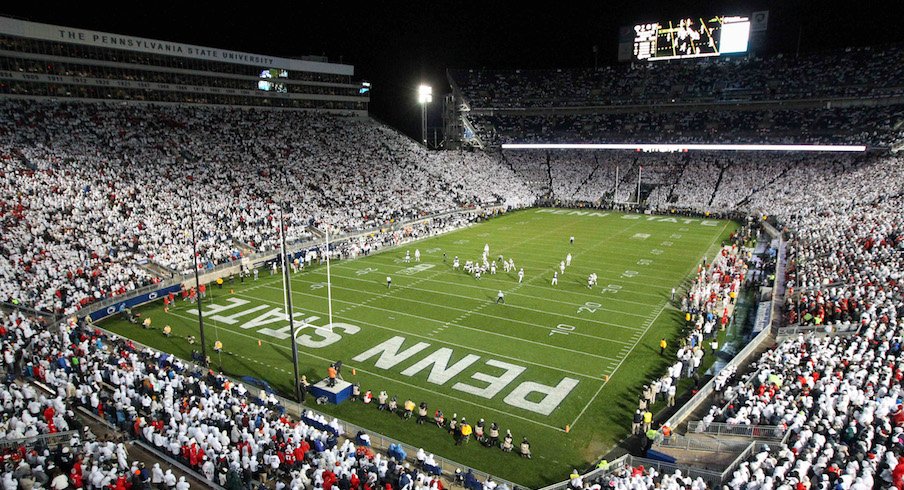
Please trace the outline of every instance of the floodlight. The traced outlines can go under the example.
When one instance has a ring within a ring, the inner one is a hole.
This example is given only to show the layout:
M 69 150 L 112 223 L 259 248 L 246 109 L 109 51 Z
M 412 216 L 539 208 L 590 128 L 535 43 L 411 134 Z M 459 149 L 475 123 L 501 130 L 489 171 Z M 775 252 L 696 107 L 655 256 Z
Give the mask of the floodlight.
M 431 103 L 433 98 L 432 93 L 432 87 L 425 85 L 420 85 L 418 88 L 418 103 L 423 104 Z

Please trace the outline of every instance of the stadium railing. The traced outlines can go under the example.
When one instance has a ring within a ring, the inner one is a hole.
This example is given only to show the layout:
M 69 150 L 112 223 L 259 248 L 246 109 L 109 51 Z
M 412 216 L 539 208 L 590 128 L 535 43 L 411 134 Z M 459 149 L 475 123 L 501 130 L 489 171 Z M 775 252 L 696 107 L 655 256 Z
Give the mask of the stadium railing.
M 18 304 L 7 302 L 0 302 L 0 309 L 11 311 L 18 311 L 28 316 L 44 318 L 52 323 L 59 319 L 59 317 L 50 312 L 38 310 Z
M 693 478 L 701 477 L 711 488 L 718 488 L 721 484 L 724 473 L 688 465 L 670 463 L 626 454 L 607 464 L 605 468 L 598 468 L 583 475 L 582 478 L 585 484 L 610 473 L 615 473 L 624 468 L 632 468 L 641 466 L 654 469 L 661 473 L 673 473 L 677 470 L 681 471 L 683 475 Z M 566 480 L 543 488 L 538 490 L 563 490 L 571 488 L 570 481 Z
M 747 446 L 726 468 L 721 474 L 721 481 L 727 481 L 734 472 L 740 465 L 742 463 L 750 458 L 753 454 L 757 453 L 764 448 L 768 446 L 768 444 L 760 441 L 754 441 Z
M 20 438 L 11 439 L 7 438 L 0 440 L 0 448 L 8 448 L 22 446 L 30 447 L 40 445 L 44 447 L 63 445 L 67 445 L 73 436 L 77 435 L 79 431 L 65 431 Z
M 701 478 L 712 488 L 717 488 L 721 485 L 722 479 L 722 473 L 720 472 L 687 465 L 670 463 L 656 460 L 632 456 L 628 456 L 625 461 L 626 466 L 636 467 L 641 466 L 645 468 L 654 468 L 661 474 L 665 473 L 672 474 L 677 470 L 680 470 L 684 476 L 688 476 L 692 478 Z
M 596 478 L 623 468 L 629 465 L 628 461 L 633 457 L 628 454 L 626 454 L 612 461 L 607 463 L 605 468 L 597 468 L 581 476 L 585 482 L 590 481 Z M 537 490 L 562 490 L 570 488 L 570 480 L 567 480 L 555 483 Z
M 777 335 L 777 342 L 791 337 L 795 337 L 801 334 L 805 336 L 815 335 L 820 336 L 841 336 L 843 337 L 856 335 L 859 331 L 861 326 L 859 323 L 852 323 L 848 325 L 836 325 L 832 324 L 824 325 L 788 325 L 778 330 Z
M 717 436 L 732 436 L 756 439 L 770 439 L 779 441 L 785 436 L 787 429 L 785 426 L 770 425 L 752 425 L 732 424 L 720 422 L 712 422 L 707 424 L 702 421 L 692 421 L 688 423 L 687 432 L 698 434 L 709 434 Z
M 694 437 L 673 433 L 671 436 L 662 438 L 657 444 L 660 447 L 668 448 L 677 450 L 714 452 L 735 451 L 750 444 L 748 441 L 742 441 L 726 440 L 718 438 L 708 433 L 698 434 L 702 437 Z

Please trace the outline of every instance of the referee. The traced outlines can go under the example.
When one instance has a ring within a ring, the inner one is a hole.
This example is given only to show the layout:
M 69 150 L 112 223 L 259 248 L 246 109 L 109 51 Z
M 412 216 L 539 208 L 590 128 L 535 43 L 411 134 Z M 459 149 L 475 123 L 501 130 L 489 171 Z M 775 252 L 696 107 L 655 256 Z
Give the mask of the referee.
M 502 290 L 499 290 L 498 293 L 497 297 L 496 304 L 503 303 L 501 304 L 505 304 L 505 299 L 504 294 Z

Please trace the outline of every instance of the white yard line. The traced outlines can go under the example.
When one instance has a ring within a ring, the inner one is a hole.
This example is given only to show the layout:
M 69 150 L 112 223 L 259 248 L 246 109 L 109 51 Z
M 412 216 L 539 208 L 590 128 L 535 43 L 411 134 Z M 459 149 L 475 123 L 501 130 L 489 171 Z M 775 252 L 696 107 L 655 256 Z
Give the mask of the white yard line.
M 437 339 L 424 335 L 408 331 L 400 330 L 350 317 L 337 315 L 334 313 L 334 318 L 341 318 L 353 323 L 370 326 L 376 328 L 411 337 L 415 337 L 481 353 L 490 356 L 502 357 L 519 362 L 536 365 L 535 366 L 593 379 L 598 379 L 598 376 L 587 374 L 577 373 L 569 369 L 560 368 L 547 365 L 520 358 L 488 351 L 474 347 Z M 609 361 L 606 365 L 609 365 L 618 359 L 608 358 L 587 353 L 565 349 L 571 353 L 596 357 Z M 281 305 L 282 303 L 236 293 L 234 296 L 241 296 L 261 302 L 276 305 Z M 301 309 L 293 306 L 293 309 L 302 312 L 307 312 L 325 315 L 325 312 L 310 308 Z M 400 314 L 399 312 L 387 310 L 395 314 Z M 482 330 L 478 330 L 482 333 L 490 333 Z M 436 320 L 431 321 L 441 323 L 443 322 Z M 520 340 L 515 337 L 510 337 L 515 340 Z
M 668 305 L 668 302 L 664 302 L 655 316 L 647 325 L 642 334 L 637 337 L 634 344 L 631 348 L 623 357 L 599 388 L 592 398 L 588 402 L 571 424 L 571 428 L 573 428 L 606 385 L 611 380 L 627 358 L 631 354 L 638 344 L 644 337 L 649 329 L 655 322 Z M 703 254 L 703 257 L 705 257 L 716 241 L 723 233 L 729 222 L 727 222 L 715 236 Z M 691 275 L 696 264 L 686 273 L 686 276 Z
M 443 284 L 464 288 L 477 289 L 481 291 L 495 292 L 498 288 L 480 286 L 481 283 L 503 281 L 510 283 L 517 280 L 518 276 L 503 272 L 495 276 L 491 275 L 483 276 L 479 283 L 464 272 L 457 272 L 447 269 L 445 274 L 468 279 L 472 284 L 465 284 L 457 282 L 435 279 L 436 275 L 424 282 Z M 569 294 L 581 296 L 598 300 L 602 297 L 607 301 L 650 307 L 650 303 L 620 299 L 613 296 L 602 296 L 599 292 L 593 293 L 586 291 L 576 291 L 568 290 Z M 627 291 L 627 294 L 653 297 L 659 300 L 663 299 L 663 294 L 644 293 L 643 291 Z M 372 280 L 359 277 L 341 276 L 332 273 L 332 277 L 368 282 L 372 282 Z M 570 305 L 574 305 L 574 302 L 557 300 L 543 296 L 540 300 Z M 533 299 L 537 299 L 536 295 L 524 293 L 512 293 L 513 295 L 522 296 Z M 542 289 L 561 290 L 554 288 L 533 284 L 527 287 Z M 304 273 L 312 275 L 326 275 L 318 269 Z M 413 288 L 417 290 L 443 293 L 445 292 L 428 289 Z M 305 281 L 295 274 L 292 281 Z M 449 267 L 443 263 L 441 267 Z M 312 280 L 308 282 L 322 282 Z
M 353 302 L 337 300 L 334 299 L 334 302 L 346 303 L 389 313 L 396 315 L 402 315 L 442 325 L 449 325 L 483 334 L 496 336 L 515 341 L 539 345 L 543 347 L 566 351 L 567 352 L 596 358 L 609 361 L 617 361 L 617 358 L 610 357 L 548 344 L 501 333 L 478 328 L 470 327 L 456 323 L 469 314 L 476 313 L 472 310 L 462 310 L 466 313 L 456 321 L 447 321 L 426 317 L 412 313 L 402 312 L 402 311 L 378 307 L 367 304 L 367 301 L 361 302 Z M 308 293 L 293 291 L 293 295 L 298 294 L 320 298 L 320 296 Z M 358 319 L 352 319 L 346 316 L 345 318 L 358 323 L 366 323 Z M 545 327 L 545 330 L 549 331 L 553 328 Z M 334 312 L 334 317 L 336 313 L 343 313 L 342 309 L 340 312 Z M 488 306 L 492 302 L 486 302 Z M 309 308 L 308 311 L 315 311 Z M 504 319 L 503 317 L 494 317 Z M 399 331 L 399 333 L 408 333 Z
M 666 308 L 668 302 L 662 304 L 657 314 L 652 320 L 648 322 L 642 333 L 636 339 L 633 345 L 618 363 L 601 385 L 593 396 L 570 425 L 573 430 L 576 424 L 594 401 L 602 390 L 614 376 L 615 374 L 627 358 L 633 351 L 646 334 L 649 329 L 655 322 Z
M 506 303 L 507 307 L 582 321 L 608 326 L 633 330 L 638 330 L 634 327 L 582 317 L 546 310 Z M 407 289 L 451 297 L 461 298 L 482 303 L 493 300 L 486 297 L 479 297 L 460 295 L 434 290 L 415 288 L 408 285 Z M 463 312 L 468 312 L 473 310 L 436 303 L 397 296 L 393 296 L 394 299 Z M 386 296 L 372 291 L 350 287 L 334 286 L 332 288 L 361 293 L 382 298 Z M 597 311 L 604 311 L 643 319 L 649 315 L 604 308 L 600 307 Z M 506 320 L 527 325 L 536 325 L 536 324 L 498 316 L 486 315 L 493 318 Z M 576 309 L 584 305 L 560 302 Z M 495 298 L 496 289 L 483 289 Z M 352 303 L 348 301 L 338 300 L 334 298 L 333 301 Z M 274 286 L 265 286 L 272 289 L 281 289 Z M 547 298 L 537 298 L 538 302 Z M 512 295 L 519 295 L 513 291 Z M 646 302 L 644 306 L 651 306 Z M 302 284 L 315 284 L 311 282 Z
M 489 318 L 497 319 L 520 324 L 540 329 L 548 332 L 555 327 L 546 326 L 520 320 L 483 313 L 474 310 L 481 310 L 496 303 L 490 300 L 481 300 L 474 298 L 469 298 L 478 301 L 484 301 L 473 310 L 459 308 L 407 298 L 397 297 L 393 299 L 439 308 L 449 309 L 461 312 L 464 314 L 472 313 Z M 365 304 L 379 298 L 371 298 L 363 302 L 355 301 L 340 300 L 333 298 L 334 302 L 344 303 L 352 305 L 363 306 L 369 308 L 412 316 L 421 319 L 425 319 L 425 317 L 405 313 L 400 311 L 381 308 Z M 586 334 L 572 332 L 569 334 L 582 336 L 598 340 L 623 344 L 629 344 L 620 340 Z M 605 326 L 613 326 L 619 328 L 626 329 L 635 332 L 640 330 L 636 328 L 598 321 L 592 322 Z M 556 316 L 563 316 L 584 321 L 591 321 L 591 320 L 538 310 L 531 310 Z M 368 294 L 374 294 L 374 293 L 351 288 L 337 287 L 333 288 L 360 292 Z M 322 299 L 319 295 L 297 291 L 292 292 L 307 296 Z M 438 322 L 445 322 L 441 319 L 428 319 L 429 321 Z M 279 290 L 279 288 L 272 286 L 268 286 L 269 289 Z M 462 316 L 453 321 L 459 322 L 462 318 Z M 430 291 L 439 294 L 444 294 L 436 291 Z M 345 312 L 349 309 L 344 309 L 339 312 Z M 480 330 L 482 333 L 486 330 Z M 505 306 L 509 306 L 507 302 Z

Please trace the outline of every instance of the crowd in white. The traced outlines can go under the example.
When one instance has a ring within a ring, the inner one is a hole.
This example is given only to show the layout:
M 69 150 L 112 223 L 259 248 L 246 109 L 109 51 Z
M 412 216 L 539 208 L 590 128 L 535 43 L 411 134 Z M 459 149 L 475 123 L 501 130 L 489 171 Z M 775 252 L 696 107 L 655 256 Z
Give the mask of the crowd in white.
M 329 227 L 337 234 L 373 229 L 446 211 L 490 204 L 518 207 L 533 203 L 533 196 L 510 168 L 482 153 L 445 152 L 429 153 L 396 132 L 367 119 L 292 112 L 214 108 L 144 107 L 78 103 L 4 101 L 0 106 L 0 183 L 4 241 L 0 245 L 6 265 L 0 269 L 0 299 L 51 311 L 67 313 L 96 300 L 129 291 L 154 280 L 138 263 L 149 260 L 179 273 L 222 263 L 249 253 L 278 248 L 278 205 L 287 206 L 289 243 L 312 237 L 309 227 Z M 193 214 L 200 256 L 193 260 L 191 249 L 191 218 Z
M 92 327 L 69 320 L 47 328 L 17 313 L 2 319 L 3 372 L 21 378 L 25 383 L 0 386 L 2 413 L 0 436 L 9 443 L 23 437 L 53 434 L 78 429 L 78 433 L 65 438 L 59 452 L 29 450 L 27 442 L 13 447 L 0 471 L 0 484 L 6 490 L 38 488 L 147 489 L 187 490 L 189 483 L 156 465 L 151 469 L 129 458 L 127 447 L 121 442 L 98 440 L 73 416 L 77 406 L 85 408 L 187 466 L 212 483 L 231 489 L 250 488 L 253 483 L 277 482 L 275 488 L 305 489 L 330 488 L 339 483 L 346 488 L 399 488 L 443 490 L 435 469 L 408 464 L 397 450 L 386 455 L 373 451 L 365 434 L 345 439 L 338 421 L 306 411 L 301 421 L 290 418 L 273 394 L 249 390 L 220 375 L 193 367 L 167 354 L 135 346 L 131 341 L 106 335 Z M 38 395 L 30 383 L 38 382 L 56 392 L 51 396 Z M 61 458 L 68 462 L 60 467 Z
M 655 106 L 638 110 L 613 112 L 604 108 L 594 112 L 567 113 L 555 112 L 543 113 L 514 111 L 473 113 L 467 116 L 469 124 L 475 128 L 477 137 L 484 146 L 491 147 L 514 143 L 573 143 L 577 142 L 650 143 L 675 144 L 688 143 L 807 144 L 865 144 L 881 148 L 890 148 L 904 137 L 904 131 L 896 123 L 904 113 L 904 106 L 899 105 L 858 105 L 846 107 L 772 106 L 736 110 L 731 106 L 707 105 L 680 111 L 674 109 L 663 111 Z
M 595 68 L 494 70 L 486 69 L 450 70 L 449 75 L 470 109 L 531 108 L 618 105 L 731 102 L 774 100 L 795 100 L 822 97 L 882 97 L 900 93 L 901 88 L 894 83 L 904 74 L 896 62 L 901 56 L 901 45 L 840 49 L 788 56 L 710 57 L 673 63 L 644 62 L 611 64 Z
M 0 484 L 4 490 L 29 490 L 33 488 L 88 488 L 92 489 L 113 488 L 120 489 L 141 481 L 143 476 L 150 480 L 152 472 L 140 462 L 130 458 L 128 448 L 122 441 L 96 437 L 76 416 L 74 399 L 82 389 L 81 383 L 89 374 L 90 365 L 80 366 L 82 348 L 89 348 L 84 341 L 76 348 L 67 352 L 70 357 L 63 357 L 61 346 L 76 339 L 67 334 L 65 327 L 58 330 L 17 312 L 12 312 L 0 318 L 0 338 L 2 342 L 2 370 L 7 379 L 17 378 L 22 381 L 0 384 L 0 414 L 0 440 L 4 441 L 3 466 L 0 470 Z M 177 479 L 170 469 L 165 472 L 158 465 L 152 470 L 168 490 L 186 490 L 188 485 L 183 478 Z M 49 395 L 33 386 L 37 381 L 55 391 Z M 33 443 L 53 435 L 53 450 L 45 443 Z
M 787 322 L 817 325 L 829 336 L 802 335 L 786 340 L 751 364 L 749 374 L 723 388 L 724 401 L 712 407 L 701 428 L 712 422 L 746 425 L 778 426 L 789 435 L 786 443 L 759 452 L 734 472 L 731 488 L 779 488 L 781 484 L 804 484 L 821 488 L 901 487 L 904 474 L 902 439 L 904 415 L 901 404 L 902 372 L 901 355 L 903 333 L 898 318 L 902 305 L 901 283 L 904 222 L 902 195 L 904 179 L 898 158 L 802 160 L 778 173 L 780 179 L 798 183 L 796 192 L 770 190 L 753 194 L 753 203 L 780 216 L 793 232 L 786 280 L 789 286 Z
M 735 380 L 735 370 L 718 376 L 720 399 L 702 420 L 701 430 L 713 423 L 780 428 L 777 432 L 788 435 L 782 443 L 763 447 L 735 470 L 727 484 L 732 489 L 838 488 L 842 489 L 901 488 L 904 483 L 904 427 L 902 343 L 904 332 L 898 317 L 904 303 L 901 286 L 904 245 L 904 174 L 900 170 L 901 160 L 893 157 L 865 158 L 802 158 L 794 162 L 764 162 L 764 171 L 775 177 L 759 176 L 759 182 L 770 181 L 770 185 L 753 193 L 749 201 L 759 209 L 777 216 L 791 229 L 790 258 L 786 281 L 790 291 L 786 322 L 818 325 L 816 333 L 796 335 L 764 353 L 748 367 L 749 373 Z

